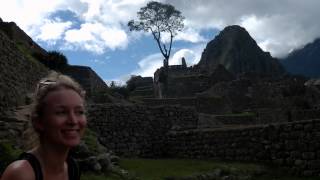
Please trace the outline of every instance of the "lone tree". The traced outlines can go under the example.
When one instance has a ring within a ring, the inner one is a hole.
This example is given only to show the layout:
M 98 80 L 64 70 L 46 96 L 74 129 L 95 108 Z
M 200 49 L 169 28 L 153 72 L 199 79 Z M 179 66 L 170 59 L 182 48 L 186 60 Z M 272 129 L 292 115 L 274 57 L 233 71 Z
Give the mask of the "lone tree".
M 175 9 L 175 7 L 169 4 L 164 4 L 156 1 L 152 1 L 148 3 L 147 2 L 147 6 L 141 8 L 137 13 L 139 19 L 138 21 L 132 20 L 129 21 L 128 24 L 130 31 L 140 31 L 151 32 L 165 60 L 165 64 L 168 65 L 170 56 L 173 38 L 177 33 L 177 32 L 182 30 L 184 26 L 183 22 L 184 18 L 181 14 L 181 12 Z M 161 33 L 170 33 L 170 42 L 168 43 L 161 41 Z

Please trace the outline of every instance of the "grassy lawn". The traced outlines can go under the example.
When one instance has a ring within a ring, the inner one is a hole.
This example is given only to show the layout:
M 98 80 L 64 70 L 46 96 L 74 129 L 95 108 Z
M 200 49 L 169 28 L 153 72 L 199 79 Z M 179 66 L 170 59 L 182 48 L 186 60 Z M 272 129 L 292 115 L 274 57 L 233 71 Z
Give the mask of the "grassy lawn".
M 225 172 L 232 174 L 243 175 L 251 175 L 251 179 L 256 180 L 313 180 L 320 179 L 319 177 L 314 178 L 310 178 L 294 177 L 287 175 L 284 170 L 278 169 L 280 168 L 268 167 L 263 165 L 248 163 L 222 162 L 207 160 L 176 159 L 122 159 L 120 162 L 120 166 L 124 169 L 129 171 L 131 177 L 137 177 L 129 180 L 162 180 L 166 177 L 183 177 L 213 172 L 214 170 L 218 168 Z M 82 180 L 100 180 L 104 179 L 111 180 L 121 180 L 120 176 L 114 175 L 102 175 L 84 174 Z
M 81 176 L 81 180 L 122 180 L 121 178 L 113 175 L 105 175 L 89 174 L 84 174 Z
M 200 160 L 182 159 L 125 159 L 120 162 L 122 168 L 127 169 L 131 172 L 136 174 L 136 176 L 145 179 L 150 179 L 159 180 L 169 176 L 174 177 L 179 177 L 188 176 L 192 175 L 196 173 L 204 173 L 212 171 L 217 168 L 221 168 L 225 169 L 229 167 L 227 164 L 211 161 Z M 253 169 L 257 166 L 250 165 L 237 165 L 244 169 Z M 245 168 L 242 166 L 248 166 Z

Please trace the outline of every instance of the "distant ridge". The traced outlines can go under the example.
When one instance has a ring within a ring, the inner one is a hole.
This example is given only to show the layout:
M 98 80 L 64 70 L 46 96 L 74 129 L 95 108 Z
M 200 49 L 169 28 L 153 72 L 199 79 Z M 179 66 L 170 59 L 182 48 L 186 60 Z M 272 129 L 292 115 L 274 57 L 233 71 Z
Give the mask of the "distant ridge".
M 316 78 L 320 78 L 320 37 L 313 42 L 306 45 L 302 48 L 296 50 L 289 54 L 287 58 L 283 59 L 281 62 L 288 72 L 293 74 L 302 75 L 307 77 Z
M 200 60 L 198 66 L 203 69 L 207 69 L 209 71 L 216 68 L 220 64 L 224 66 L 227 70 L 236 75 L 244 73 L 250 72 L 273 75 L 279 75 L 284 73 L 285 71 L 281 64 L 278 61 L 278 60 L 272 57 L 269 52 L 265 52 L 259 47 L 255 41 L 249 34 L 245 29 L 237 25 L 233 25 L 227 27 L 220 32 L 220 34 L 215 37 L 214 40 L 210 41 L 203 52 Z

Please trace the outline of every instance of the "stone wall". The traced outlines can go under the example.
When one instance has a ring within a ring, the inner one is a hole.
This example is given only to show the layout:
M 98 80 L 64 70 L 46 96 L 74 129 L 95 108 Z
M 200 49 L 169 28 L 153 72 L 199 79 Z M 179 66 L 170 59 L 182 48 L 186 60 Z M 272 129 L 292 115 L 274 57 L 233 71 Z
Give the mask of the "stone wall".
M 160 107 L 132 106 L 91 105 L 88 109 L 88 117 L 89 127 L 97 132 L 100 137 L 100 142 L 106 146 L 109 149 L 113 150 L 117 155 L 124 156 L 155 157 L 165 157 L 167 152 L 163 150 L 166 146 L 166 135 L 169 130 L 174 129 L 189 129 L 197 127 L 197 116 L 194 109 L 186 108 L 179 108 L 172 106 Z
M 229 113 L 231 112 L 231 108 L 228 104 L 226 99 L 221 98 L 217 97 L 185 97 L 181 98 L 165 98 L 161 99 L 153 98 L 146 98 L 142 99 L 142 100 L 145 105 L 152 106 L 156 106 L 163 105 L 161 106 L 168 105 L 177 105 L 189 107 L 195 107 L 197 111 L 197 112 L 201 113 L 214 114 L 220 114 Z
M 209 88 L 210 76 L 207 74 L 202 74 L 197 68 L 189 67 L 188 68 L 181 65 L 173 65 L 166 68 L 162 67 L 156 70 L 154 74 L 154 79 L 155 95 L 160 98 L 164 97 L 168 98 L 181 97 L 191 97 L 198 93 L 203 91 Z
M 193 97 L 189 98 L 187 97 L 183 97 L 185 98 L 167 98 L 163 99 L 155 98 L 146 98 L 142 99 L 143 103 L 148 106 L 158 106 L 173 105 L 190 106 L 196 107 L 197 103 L 197 99 Z
M 320 116 L 320 109 L 306 109 L 304 110 L 295 110 L 291 111 L 291 116 L 290 114 L 291 119 L 290 120 L 294 121 L 298 121 L 312 119 L 319 118 Z
M 81 84 L 81 86 L 85 89 L 87 96 L 92 96 L 96 93 L 107 91 L 108 87 L 104 81 L 89 67 L 85 66 L 81 66 L 71 65 L 73 66 L 68 66 L 62 69 L 62 73 L 70 76 L 74 79 Z
M 168 134 L 167 151 L 169 156 L 177 158 L 208 158 L 224 160 L 249 161 L 269 163 L 273 163 L 282 166 L 288 167 L 291 172 L 300 175 L 308 176 L 313 175 L 319 175 L 320 171 L 320 119 L 316 120 L 302 121 L 297 122 L 278 124 L 273 124 L 261 126 L 239 129 L 203 130 L 172 131 Z
M 25 104 L 27 94 L 34 91 L 36 84 L 40 78 L 44 77 L 48 73 L 48 69 L 46 68 L 40 63 L 30 57 L 28 57 L 20 51 L 17 47 L 5 34 L 0 31 L 0 116 L 4 114 L 5 111 L 12 107 L 19 106 Z
M 171 74 L 170 73 L 168 79 L 167 84 L 166 97 L 194 97 L 196 93 L 198 93 L 202 92 L 206 90 L 210 87 L 209 80 L 209 76 L 200 75 L 190 76 L 171 76 Z
M 194 109 L 172 106 L 168 107 L 162 106 L 157 107 L 135 106 L 119 106 L 102 104 L 98 105 L 89 105 L 88 112 L 88 117 L 89 127 L 97 132 L 100 137 L 100 142 L 120 156 L 127 157 L 145 157 L 156 158 L 163 157 L 167 158 L 171 157 L 176 158 L 197 158 L 257 162 L 270 163 L 286 167 L 293 173 L 306 176 L 319 175 L 320 171 L 320 119 L 308 120 L 265 125 L 256 125 L 248 127 L 204 129 L 197 129 L 198 121 L 198 115 Z
M 0 117 L 0 142 L 3 141 L 9 141 L 13 143 L 14 145 L 23 147 L 22 146 L 23 136 L 24 129 L 25 130 L 28 125 L 28 122 L 16 118 L 10 117 Z
M 130 97 L 139 98 L 153 98 L 155 95 L 153 83 L 153 79 L 154 78 L 150 77 L 132 76 L 127 82 L 127 88 L 129 89 L 130 93 Z

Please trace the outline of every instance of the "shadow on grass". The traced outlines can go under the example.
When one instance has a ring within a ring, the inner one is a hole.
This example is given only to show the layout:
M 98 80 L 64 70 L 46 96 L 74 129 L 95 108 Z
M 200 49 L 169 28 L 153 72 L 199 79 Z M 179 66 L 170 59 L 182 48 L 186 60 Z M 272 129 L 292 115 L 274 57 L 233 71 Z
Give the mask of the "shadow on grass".
M 285 169 L 271 166 L 253 163 L 227 162 L 223 162 L 211 160 L 176 159 L 121 159 L 119 166 L 129 172 L 126 177 L 121 177 L 113 173 L 106 175 L 86 175 L 81 179 L 100 180 L 104 179 L 117 180 L 167 180 L 207 180 L 212 179 L 217 180 L 221 179 L 240 180 L 315 180 L 320 179 L 320 177 L 297 177 L 287 174 L 289 173 Z

